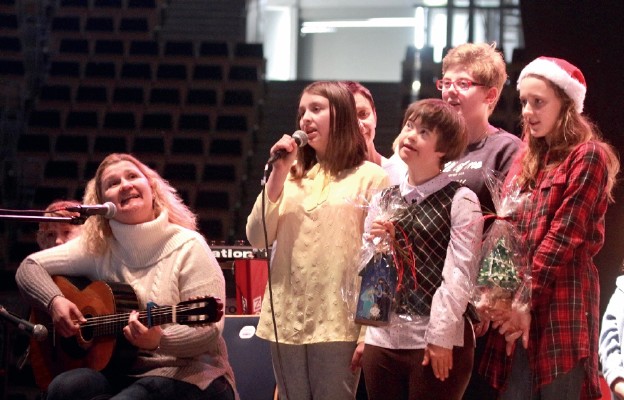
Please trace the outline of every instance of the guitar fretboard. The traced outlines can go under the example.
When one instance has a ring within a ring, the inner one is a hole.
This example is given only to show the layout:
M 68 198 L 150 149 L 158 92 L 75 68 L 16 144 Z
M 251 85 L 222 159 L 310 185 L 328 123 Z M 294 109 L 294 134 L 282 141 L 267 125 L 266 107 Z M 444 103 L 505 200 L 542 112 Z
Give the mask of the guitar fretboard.
M 121 332 L 128 323 L 130 313 L 120 313 L 118 314 L 111 314 L 92 317 L 87 318 L 87 322 L 82 325 L 80 329 L 92 329 L 92 336 L 97 337 L 102 336 L 115 335 Z M 149 327 L 174 322 L 173 317 L 176 310 L 172 305 L 153 308 L 149 316 L 147 311 L 139 311 L 138 320 L 144 325 Z

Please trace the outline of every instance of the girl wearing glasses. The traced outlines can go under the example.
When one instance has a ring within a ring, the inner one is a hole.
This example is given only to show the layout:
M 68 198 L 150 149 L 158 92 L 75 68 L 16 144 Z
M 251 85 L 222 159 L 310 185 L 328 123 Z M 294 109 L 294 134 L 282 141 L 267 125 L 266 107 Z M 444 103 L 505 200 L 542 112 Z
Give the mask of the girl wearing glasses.
M 498 101 L 507 78 L 506 65 L 501 53 L 495 49 L 495 44 L 479 43 L 466 43 L 450 50 L 442 61 L 442 79 L 437 81 L 437 87 L 441 92 L 442 99 L 453 106 L 464 118 L 468 131 L 468 145 L 463 155 L 458 159 L 446 164 L 443 171 L 452 179 L 466 185 L 478 195 L 483 212 L 493 212 L 493 204 L 483 176 L 483 171 L 492 170 L 505 175 L 508 171 L 514 156 L 520 145 L 520 138 L 490 124 L 489 119 Z
M 495 44 L 479 43 L 466 43 L 451 49 L 444 58 L 442 64 L 443 78 L 437 81 L 437 88 L 441 91 L 442 99 L 453 106 L 464 117 L 468 134 L 468 145 L 462 156 L 445 164 L 443 171 L 448 177 L 465 185 L 477 194 L 482 210 L 487 213 L 495 212 L 490 193 L 485 184 L 485 172 L 490 170 L 498 173 L 503 177 L 507 174 L 521 142 L 519 138 L 501 129 L 490 124 L 489 119 L 498 101 L 507 78 L 505 62 L 500 52 L 496 51 Z M 482 337 L 477 340 L 472 377 L 464 395 L 464 399 L 496 399 L 496 392 L 476 372 L 487 338 Z M 481 315 L 481 323 L 474 325 L 476 336 L 483 336 L 488 332 L 489 324 L 485 317 Z M 492 220 L 487 220 L 484 226 L 485 231 Z

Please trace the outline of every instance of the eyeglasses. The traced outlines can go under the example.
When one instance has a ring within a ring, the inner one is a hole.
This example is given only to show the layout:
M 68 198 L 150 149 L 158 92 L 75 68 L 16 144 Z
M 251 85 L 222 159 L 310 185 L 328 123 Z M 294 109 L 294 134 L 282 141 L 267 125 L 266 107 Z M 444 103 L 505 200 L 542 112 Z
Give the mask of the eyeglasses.
M 449 90 L 453 86 L 458 90 L 462 91 L 466 91 L 472 86 L 485 86 L 485 85 L 465 79 L 460 79 L 453 81 L 446 79 L 440 79 L 436 81 L 436 86 L 439 91 L 445 90 Z

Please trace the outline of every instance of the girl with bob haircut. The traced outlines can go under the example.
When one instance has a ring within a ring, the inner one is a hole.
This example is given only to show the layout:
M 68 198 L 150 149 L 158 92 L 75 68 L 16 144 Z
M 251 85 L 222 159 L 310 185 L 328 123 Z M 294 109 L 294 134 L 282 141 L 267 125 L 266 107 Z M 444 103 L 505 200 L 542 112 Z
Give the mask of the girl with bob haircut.
M 441 169 L 447 163 L 463 154 L 467 141 L 464 119 L 450 104 L 438 99 L 427 99 L 411 104 L 406 111 L 402 130 L 398 137 L 398 153 L 408 167 L 407 176 L 400 184 L 387 189 L 375 197 L 365 225 L 370 239 L 391 238 L 390 243 L 393 247 L 393 262 L 398 278 L 388 325 L 367 327 L 365 346 L 359 346 L 358 350 L 363 350 L 362 363 L 369 399 L 378 399 L 461 399 L 470 377 L 473 363 L 474 341 L 472 326 L 465 316 L 478 269 L 478 257 L 483 227 L 478 198 L 469 188 L 451 180 Z M 378 213 L 384 204 L 395 204 L 399 202 L 404 205 L 387 220 Z

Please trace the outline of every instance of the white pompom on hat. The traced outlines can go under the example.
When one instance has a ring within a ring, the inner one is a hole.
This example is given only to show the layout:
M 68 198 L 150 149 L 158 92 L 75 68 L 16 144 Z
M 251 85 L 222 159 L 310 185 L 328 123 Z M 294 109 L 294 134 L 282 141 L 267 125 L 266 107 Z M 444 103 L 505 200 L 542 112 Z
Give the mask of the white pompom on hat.
M 518 79 L 518 84 L 528 75 L 537 75 L 546 78 L 562 89 L 575 103 L 575 108 L 578 113 L 582 114 L 587 87 L 585 79 L 581 71 L 575 66 L 564 59 L 541 56 L 531 62 L 524 67 Z

